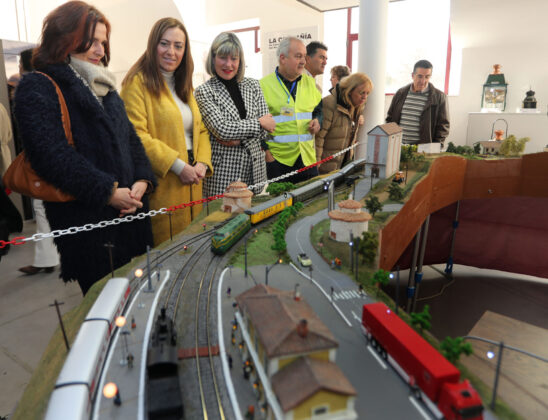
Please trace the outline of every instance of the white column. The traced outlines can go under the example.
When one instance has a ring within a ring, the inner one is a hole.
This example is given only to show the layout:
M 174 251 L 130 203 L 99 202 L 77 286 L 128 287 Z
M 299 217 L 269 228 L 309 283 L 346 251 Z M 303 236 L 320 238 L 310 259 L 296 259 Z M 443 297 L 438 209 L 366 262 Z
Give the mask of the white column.
M 358 71 L 367 74 L 374 84 L 374 89 L 368 98 L 364 113 L 365 123 L 358 134 L 359 141 L 364 143 L 357 146 L 356 159 L 365 158 L 366 154 L 366 147 L 367 133 L 378 124 L 384 123 L 385 117 L 385 89 L 386 67 L 387 24 L 388 16 L 388 0 L 360 0 L 359 41 L 358 64 Z

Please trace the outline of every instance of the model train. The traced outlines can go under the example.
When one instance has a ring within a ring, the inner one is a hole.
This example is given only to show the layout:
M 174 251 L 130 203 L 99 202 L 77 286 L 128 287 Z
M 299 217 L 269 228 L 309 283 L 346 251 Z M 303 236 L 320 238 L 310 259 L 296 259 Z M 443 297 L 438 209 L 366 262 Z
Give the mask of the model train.
M 162 308 L 155 324 L 148 351 L 147 358 L 147 407 L 148 417 L 150 420 L 169 419 L 181 419 L 183 416 L 183 405 L 178 373 L 177 342 L 177 338 L 172 319 L 166 315 L 166 310 Z
M 298 202 L 302 202 L 311 198 L 327 190 L 330 184 L 340 185 L 345 180 L 347 176 L 355 173 L 363 169 L 366 162 L 364 158 L 350 163 L 340 170 L 324 178 L 312 182 L 246 210 L 245 213 L 237 216 L 227 224 L 215 232 L 212 238 L 211 251 L 216 254 L 222 255 L 248 231 L 252 224 L 256 224 L 280 212 L 286 208 Z
M 114 330 L 116 318 L 123 313 L 131 291 L 128 278 L 113 278 L 108 282 L 88 313 L 78 333 L 57 380 L 49 402 L 45 419 L 49 420 L 68 419 L 78 420 L 89 419 L 92 405 L 95 398 L 105 356 L 109 347 L 111 338 Z
M 448 420 L 483 420 L 483 407 L 480 397 L 467 380 L 459 383 L 460 371 L 444 357 L 382 302 L 363 305 L 362 328 L 369 341 L 378 352 L 393 365 L 395 369 L 406 381 L 410 385 L 417 397 L 421 398 L 437 418 L 444 418 Z

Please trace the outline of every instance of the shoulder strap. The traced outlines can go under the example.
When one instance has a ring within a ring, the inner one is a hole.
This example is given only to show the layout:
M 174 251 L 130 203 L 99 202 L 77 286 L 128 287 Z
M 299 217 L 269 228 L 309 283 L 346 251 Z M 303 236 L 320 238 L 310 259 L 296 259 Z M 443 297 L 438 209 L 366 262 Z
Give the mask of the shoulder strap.
M 67 106 L 62 93 L 59 87 L 55 81 L 51 77 L 45 73 L 38 71 L 34 71 L 48 78 L 54 86 L 59 100 L 61 112 L 62 122 L 68 143 L 72 146 L 74 145 L 71 128 L 70 118 Z

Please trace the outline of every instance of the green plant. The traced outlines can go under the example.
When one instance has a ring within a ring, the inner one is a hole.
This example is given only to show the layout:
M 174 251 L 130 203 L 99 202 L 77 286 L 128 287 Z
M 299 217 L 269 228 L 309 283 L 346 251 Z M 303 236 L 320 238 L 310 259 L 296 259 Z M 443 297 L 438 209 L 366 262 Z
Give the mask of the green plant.
M 271 249 L 276 251 L 281 252 L 285 251 L 287 247 L 285 240 L 285 233 L 288 226 L 291 218 L 295 218 L 300 210 L 304 207 L 301 201 L 291 206 L 284 209 L 280 214 L 277 220 L 273 226 L 272 232 L 274 240 L 274 244 L 271 246 Z
M 389 272 L 382 269 L 378 269 L 374 274 L 371 280 L 373 284 L 377 284 L 377 283 L 383 286 L 386 286 L 389 282 L 389 277 L 390 273 Z
M 418 313 L 414 312 L 410 314 L 411 320 L 411 324 L 415 327 L 419 329 L 421 336 L 424 330 L 429 330 L 431 327 L 431 316 L 429 312 L 429 305 L 425 305 L 422 312 Z
M 365 262 L 371 265 L 374 261 L 377 253 L 378 245 L 378 234 L 371 232 L 363 232 L 362 237 L 359 243 L 358 253 L 362 256 L 362 262 Z
M 441 349 L 442 353 L 447 360 L 454 364 L 458 362 L 460 358 L 461 354 L 470 355 L 473 351 L 471 344 L 464 341 L 463 337 L 457 337 L 453 338 L 447 337 L 441 342 Z
M 417 146 L 415 145 L 402 145 L 401 148 L 400 163 L 403 163 L 412 161 L 416 158 Z
M 453 142 L 449 142 L 446 151 L 448 153 L 457 153 L 456 148 Z
M 514 135 L 510 135 L 510 136 L 503 140 L 499 150 L 499 153 L 507 157 L 510 156 L 518 156 L 523 152 L 525 148 L 525 144 L 530 141 L 530 137 L 525 137 L 518 140 L 516 138 Z
M 295 188 L 294 184 L 290 182 L 282 182 L 280 183 L 272 183 L 267 187 L 266 192 L 267 192 L 272 195 L 277 196 L 283 193 L 284 192 L 291 190 Z
M 399 201 L 403 199 L 404 195 L 403 189 L 398 185 L 395 183 L 391 183 L 388 189 L 389 197 L 389 198 L 394 201 Z
M 373 195 L 365 201 L 365 207 L 374 218 L 376 212 L 382 211 L 383 207 L 378 197 Z

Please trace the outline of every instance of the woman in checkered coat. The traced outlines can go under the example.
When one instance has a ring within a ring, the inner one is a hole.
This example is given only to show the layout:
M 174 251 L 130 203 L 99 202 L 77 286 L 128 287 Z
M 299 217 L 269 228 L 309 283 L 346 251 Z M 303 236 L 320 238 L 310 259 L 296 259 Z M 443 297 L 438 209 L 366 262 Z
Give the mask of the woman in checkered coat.
M 266 167 L 261 142 L 275 127 L 275 122 L 270 114 L 258 81 L 250 78 L 244 78 L 245 65 L 242 45 L 234 33 L 222 33 L 215 38 L 210 49 L 206 63 L 206 70 L 213 77 L 195 90 L 195 96 L 205 125 L 209 131 L 212 148 L 212 162 L 214 170 L 213 176 L 204 180 L 204 194 L 208 196 L 224 193 L 227 186 L 232 182 L 239 180 L 250 185 L 255 185 L 252 192 L 259 193 L 266 182 Z

